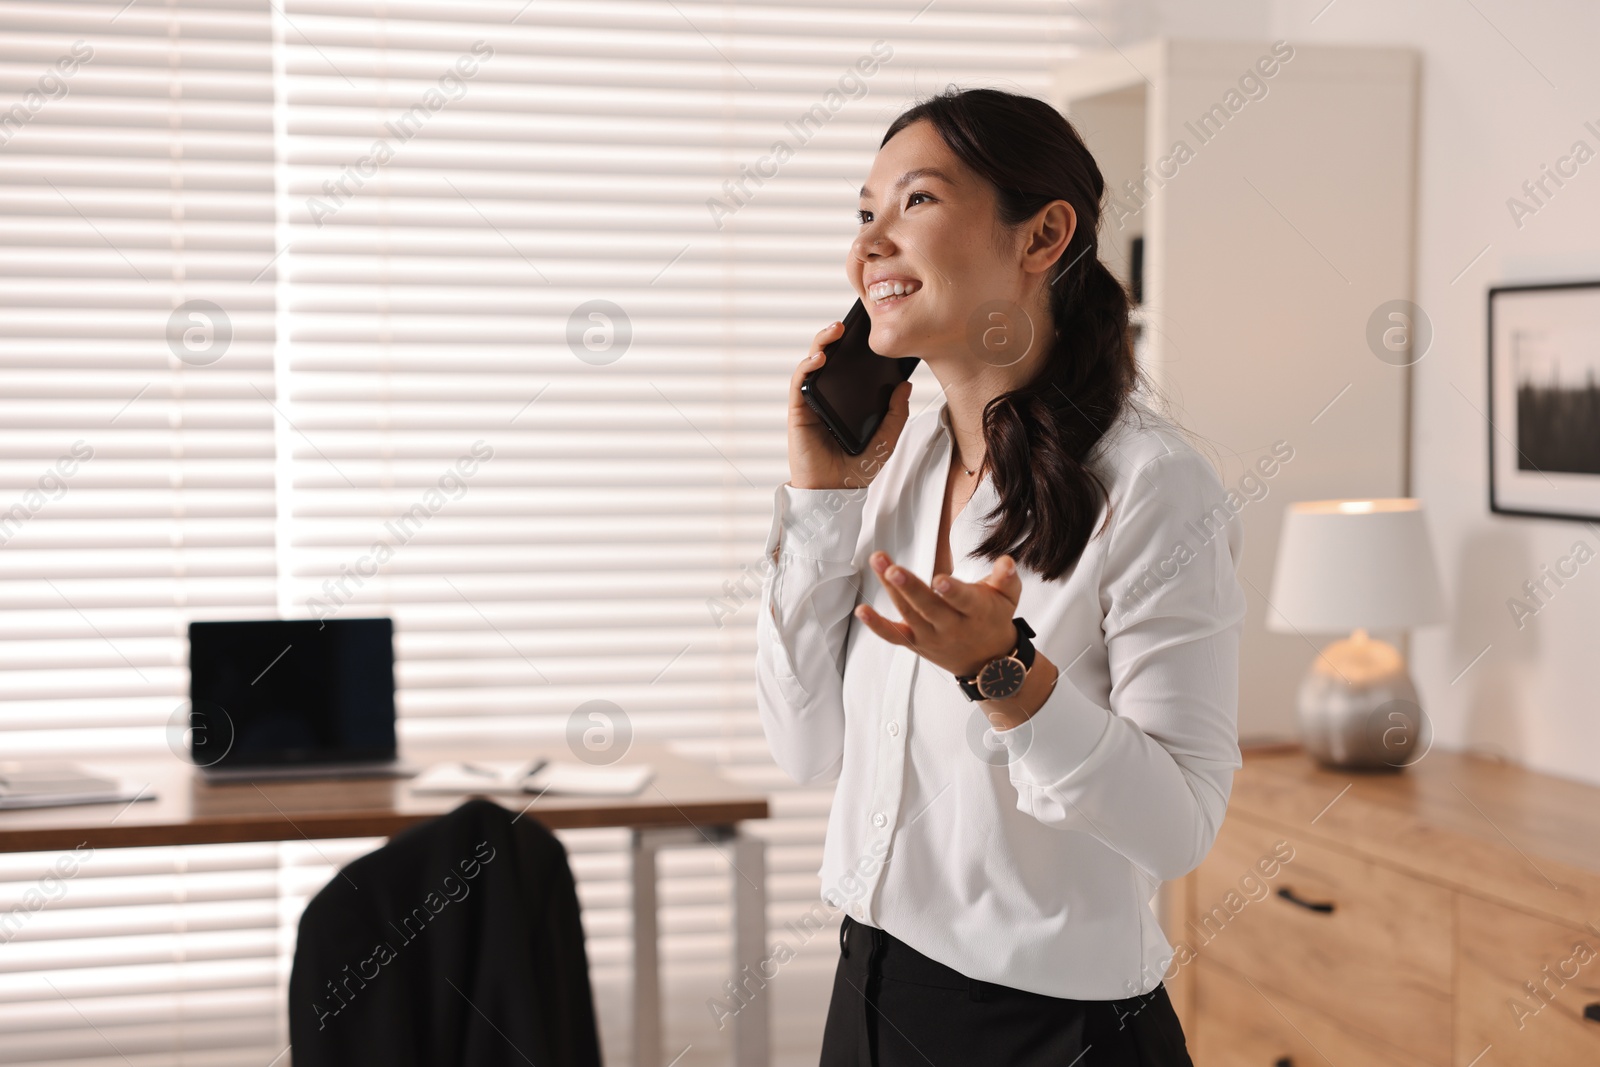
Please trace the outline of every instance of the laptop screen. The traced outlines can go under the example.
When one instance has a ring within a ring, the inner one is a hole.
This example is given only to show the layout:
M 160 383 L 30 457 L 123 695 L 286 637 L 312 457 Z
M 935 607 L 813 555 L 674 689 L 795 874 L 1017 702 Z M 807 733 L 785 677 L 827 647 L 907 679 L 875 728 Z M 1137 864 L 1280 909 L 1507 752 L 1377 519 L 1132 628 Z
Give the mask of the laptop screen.
M 392 622 L 386 618 L 367 619 L 193 622 L 189 628 L 191 754 L 196 766 L 218 768 L 314 763 L 387 761 L 396 757 Z

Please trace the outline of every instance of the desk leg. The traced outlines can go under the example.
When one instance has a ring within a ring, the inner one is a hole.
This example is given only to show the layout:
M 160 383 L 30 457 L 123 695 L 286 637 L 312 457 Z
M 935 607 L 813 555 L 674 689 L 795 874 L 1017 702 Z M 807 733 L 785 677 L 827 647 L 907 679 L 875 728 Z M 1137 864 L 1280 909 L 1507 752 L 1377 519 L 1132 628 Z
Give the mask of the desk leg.
M 756 994 L 733 1018 L 733 1061 L 736 1067 L 768 1067 L 770 1056 L 769 1018 L 773 989 L 770 982 L 762 989 L 763 974 L 762 965 L 767 956 L 767 935 L 765 841 L 737 827 L 733 836 L 734 868 L 732 875 L 732 893 L 734 928 L 734 969 L 736 986 L 746 986 Z
M 661 1013 L 658 954 L 656 845 L 650 831 L 634 829 L 631 835 L 633 926 L 633 1067 L 660 1067 L 661 1043 Z
M 734 1017 L 732 1041 L 735 1067 L 768 1067 L 770 1060 L 769 1018 L 772 989 L 761 989 L 762 964 L 767 955 L 765 841 L 736 828 L 716 827 L 707 833 L 683 828 L 634 829 L 631 838 L 634 956 L 633 1067 L 662 1067 L 662 1021 L 659 973 L 657 855 L 660 848 L 712 844 L 732 847 L 733 972 L 734 984 L 756 994 Z

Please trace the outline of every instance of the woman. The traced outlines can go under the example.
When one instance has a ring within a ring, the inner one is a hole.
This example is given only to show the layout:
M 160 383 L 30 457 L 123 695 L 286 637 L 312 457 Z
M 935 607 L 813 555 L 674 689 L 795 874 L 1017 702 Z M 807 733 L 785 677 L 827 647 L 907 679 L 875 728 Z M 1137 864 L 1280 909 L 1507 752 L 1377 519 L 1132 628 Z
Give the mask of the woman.
M 1162 983 L 1174 956 L 1149 905 L 1160 883 L 1194 869 L 1213 843 L 1240 760 L 1236 732 L 1237 646 L 1245 602 L 1235 574 L 1242 538 L 1214 470 L 1173 425 L 1136 400 L 1126 293 L 1098 259 L 1096 234 L 1104 179 L 1082 141 L 1062 116 L 1040 100 L 987 89 L 945 93 L 909 109 L 888 128 L 861 194 L 860 229 L 845 266 L 872 319 L 871 347 L 882 356 L 921 356 L 943 391 L 909 419 L 910 383 L 899 385 L 878 435 L 859 458 L 840 451 L 799 395 L 802 376 L 822 365 L 841 324 L 822 329 L 789 384 L 789 483 L 778 489 L 758 631 L 758 704 L 776 762 L 801 784 L 838 778 L 820 871 L 825 901 L 846 911 L 822 1051 L 822 1065 L 1189 1065 L 1183 1035 Z

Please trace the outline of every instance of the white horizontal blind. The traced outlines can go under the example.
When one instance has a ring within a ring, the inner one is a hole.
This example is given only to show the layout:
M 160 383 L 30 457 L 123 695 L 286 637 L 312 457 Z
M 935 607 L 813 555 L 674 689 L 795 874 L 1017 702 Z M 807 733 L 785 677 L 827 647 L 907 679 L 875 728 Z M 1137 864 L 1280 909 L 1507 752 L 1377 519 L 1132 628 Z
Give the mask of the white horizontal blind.
M 98 2 L 0 2 L 0 617 L 0 757 L 165 752 L 169 719 L 186 715 L 185 627 L 190 618 L 270 615 L 276 590 L 273 410 L 273 95 L 269 7 L 258 0 Z M 282 968 L 277 845 L 97 851 L 61 877 L 59 855 L 0 856 L 0 1063 L 266 1064 L 282 1047 L 277 1011 Z M 227 321 L 192 300 L 228 308 Z
M 278 1020 L 281 956 L 278 845 L 252 844 L 178 848 L 82 849 L 75 853 L 0 855 L 0 1004 L 0 1062 L 65 1064 L 162 1063 L 264 1065 L 285 1047 Z
M 0 727 L 6 754 L 158 751 L 186 693 L 185 626 L 190 617 L 268 613 L 274 606 L 273 245 L 271 27 L 265 4 L 251 0 L 140 4 L 0 1 L 0 439 Z M 197 300 L 229 309 L 226 321 Z
M 395 614 L 399 626 L 403 726 L 408 737 L 500 737 L 544 718 L 560 724 L 585 700 L 612 700 L 642 736 L 746 736 L 752 713 L 752 595 L 774 487 L 786 478 L 782 407 L 789 371 L 817 327 L 844 312 L 852 298 L 842 272 L 858 187 L 886 122 L 917 92 L 974 79 L 1042 92 L 1067 30 L 1090 31 L 1054 4 L 940 4 L 919 16 L 913 5 L 665 4 L 653 2 L 477 3 L 290 0 L 285 4 L 284 303 L 290 462 L 287 610 L 297 615 Z M 778 172 L 744 196 L 723 188 L 743 167 Z M 781 139 L 794 157 L 771 158 Z

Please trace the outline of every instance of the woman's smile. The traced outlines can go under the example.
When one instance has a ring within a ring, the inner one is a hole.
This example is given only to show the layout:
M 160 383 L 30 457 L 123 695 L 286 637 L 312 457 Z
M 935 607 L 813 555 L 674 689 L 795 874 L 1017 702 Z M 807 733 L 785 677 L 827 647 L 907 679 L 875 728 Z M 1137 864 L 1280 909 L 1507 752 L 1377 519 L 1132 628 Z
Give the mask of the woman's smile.
M 902 303 L 921 288 L 920 280 L 904 275 L 877 275 L 867 281 L 866 290 L 873 310 L 887 309 Z

